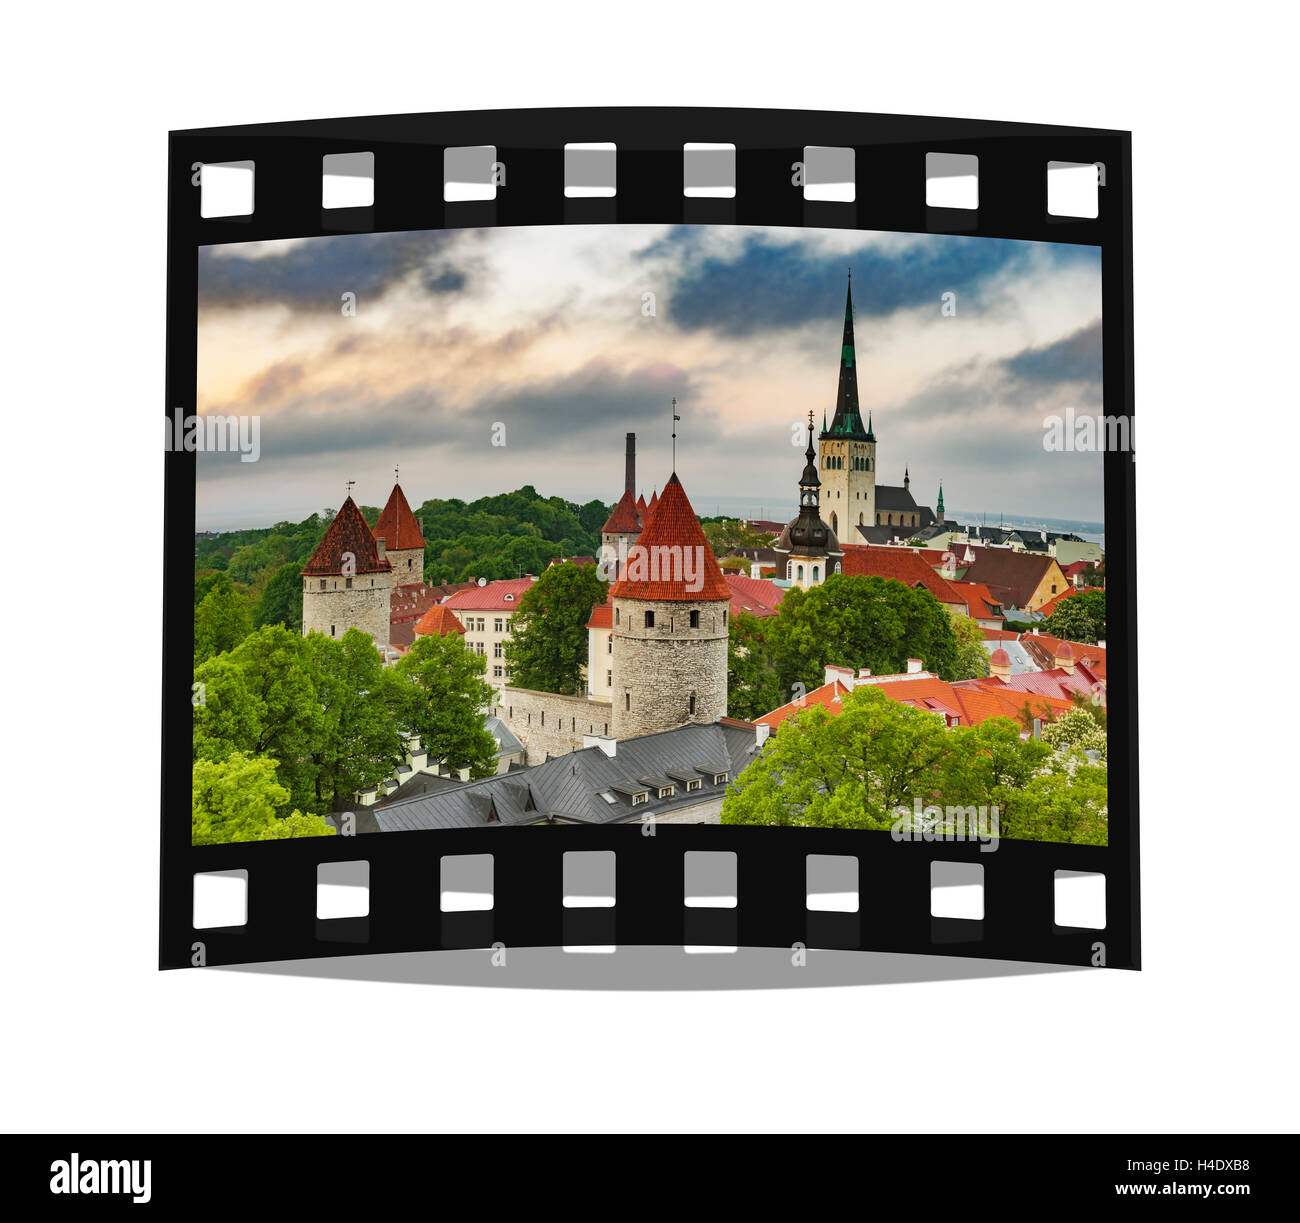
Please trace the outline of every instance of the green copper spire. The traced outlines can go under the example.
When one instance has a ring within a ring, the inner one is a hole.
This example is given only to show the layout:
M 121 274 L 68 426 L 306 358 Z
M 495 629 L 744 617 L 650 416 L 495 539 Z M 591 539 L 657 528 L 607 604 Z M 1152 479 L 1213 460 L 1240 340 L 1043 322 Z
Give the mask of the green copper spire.
M 944 508 L 944 504 L 942 484 L 940 480 L 939 491 L 937 501 L 937 511 L 942 515 Z
M 845 437 L 861 440 L 872 440 L 869 431 L 864 432 L 861 420 L 857 385 L 850 273 L 850 279 L 847 291 L 841 352 L 841 360 L 835 412 L 830 425 L 829 434 L 836 437 Z

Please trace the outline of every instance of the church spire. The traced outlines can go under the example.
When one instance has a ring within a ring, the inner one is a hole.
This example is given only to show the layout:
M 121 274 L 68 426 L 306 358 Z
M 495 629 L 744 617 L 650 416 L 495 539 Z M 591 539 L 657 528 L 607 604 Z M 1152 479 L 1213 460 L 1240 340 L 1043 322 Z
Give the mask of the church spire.
M 850 274 L 850 278 L 846 292 L 846 298 L 839 378 L 835 412 L 829 431 L 831 435 L 849 437 L 861 440 L 869 440 L 868 434 L 863 432 L 858 396 Z

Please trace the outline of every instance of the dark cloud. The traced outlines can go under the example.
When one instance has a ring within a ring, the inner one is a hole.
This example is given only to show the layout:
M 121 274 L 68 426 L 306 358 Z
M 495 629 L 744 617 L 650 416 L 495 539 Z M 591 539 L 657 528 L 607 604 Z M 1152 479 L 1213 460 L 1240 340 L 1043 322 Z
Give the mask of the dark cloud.
M 477 231 L 435 231 L 407 233 L 354 235 L 314 238 L 283 253 L 249 259 L 223 248 L 201 247 L 199 253 L 199 310 L 281 304 L 297 310 L 329 309 L 337 312 L 342 292 L 354 292 L 359 300 L 376 297 L 393 284 L 418 271 L 420 284 L 432 296 L 461 292 L 467 285 L 466 272 L 451 258 L 456 247 Z
M 1102 321 L 1098 319 L 1079 330 L 1057 341 L 1038 347 L 1025 350 L 1005 362 L 1005 368 L 1011 376 L 1033 383 L 1082 382 L 1100 384 L 1102 379 Z
M 846 266 L 852 266 L 855 318 L 878 318 L 926 304 L 937 308 L 943 293 L 956 292 L 964 308 L 989 304 L 990 281 L 1003 272 L 1029 266 L 1031 260 L 1045 256 L 1061 267 L 1074 260 L 1097 260 L 1093 249 L 995 239 L 939 235 L 895 249 L 869 244 L 850 254 L 814 254 L 805 243 L 775 243 L 758 234 L 748 237 L 738 258 L 696 254 L 704 239 L 693 227 L 681 227 L 639 252 L 642 259 L 655 259 L 674 249 L 686 251 L 686 268 L 672 288 L 669 321 L 682 330 L 710 329 L 731 337 L 804 326 L 824 319 L 831 330 L 843 315 Z

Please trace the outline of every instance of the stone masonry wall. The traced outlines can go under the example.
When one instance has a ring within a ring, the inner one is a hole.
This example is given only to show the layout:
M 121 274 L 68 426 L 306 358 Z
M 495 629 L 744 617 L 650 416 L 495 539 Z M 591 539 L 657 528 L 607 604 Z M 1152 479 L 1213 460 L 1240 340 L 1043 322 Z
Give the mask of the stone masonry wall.
M 620 739 L 652 733 L 691 722 L 710 723 L 727 714 L 727 600 L 695 603 L 616 599 L 613 635 L 613 735 Z M 690 628 L 690 611 L 699 611 L 699 627 Z M 654 627 L 645 626 L 645 612 L 654 612 Z M 693 713 L 689 704 L 692 692 L 696 699 Z
M 348 589 L 342 576 L 304 577 L 303 612 L 303 633 L 317 631 L 328 637 L 334 625 L 333 638 L 340 639 L 350 626 L 371 634 L 381 645 L 388 645 L 391 596 L 388 574 L 362 574 L 353 578 L 353 587 Z M 328 584 L 323 592 L 319 587 L 322 579 Z
M 582 748 L 584 735 L 613 733 L 610 702 L 511 687 L 505 687 L 491 712 L 507 724 L 526 749 L 525 763 L 530 766 L 544 762 L 547 756 L 560 756 Z

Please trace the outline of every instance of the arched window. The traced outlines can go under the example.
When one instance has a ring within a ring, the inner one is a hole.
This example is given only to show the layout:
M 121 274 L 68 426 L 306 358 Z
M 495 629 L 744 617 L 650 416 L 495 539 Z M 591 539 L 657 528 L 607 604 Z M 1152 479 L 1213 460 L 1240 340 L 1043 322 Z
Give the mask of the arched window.
M 831 525 L 833 531 L 838 531 L 838 522 L 837 515 L 833 512 L 831 516 L 832 520 Z
M 836 561 L 834 569 L 835 574 L 841 573 L 841 562 Z
M 804 567 L 801 565 L 799 565 L 797 571 L 797 577 L 800 582 L 804 579 Z
M 819 567 L 815 565 L 812 568 L 811 580 L 815 583 L 817 583 L 819 579 Z
M 793 561 L 787 561 L 787 578 L 788 580 L 793 578 L 793 573 L 794 565 Z
M 860 511 L 858 522 L 859 525 L 864 525 L 864 514 Z

